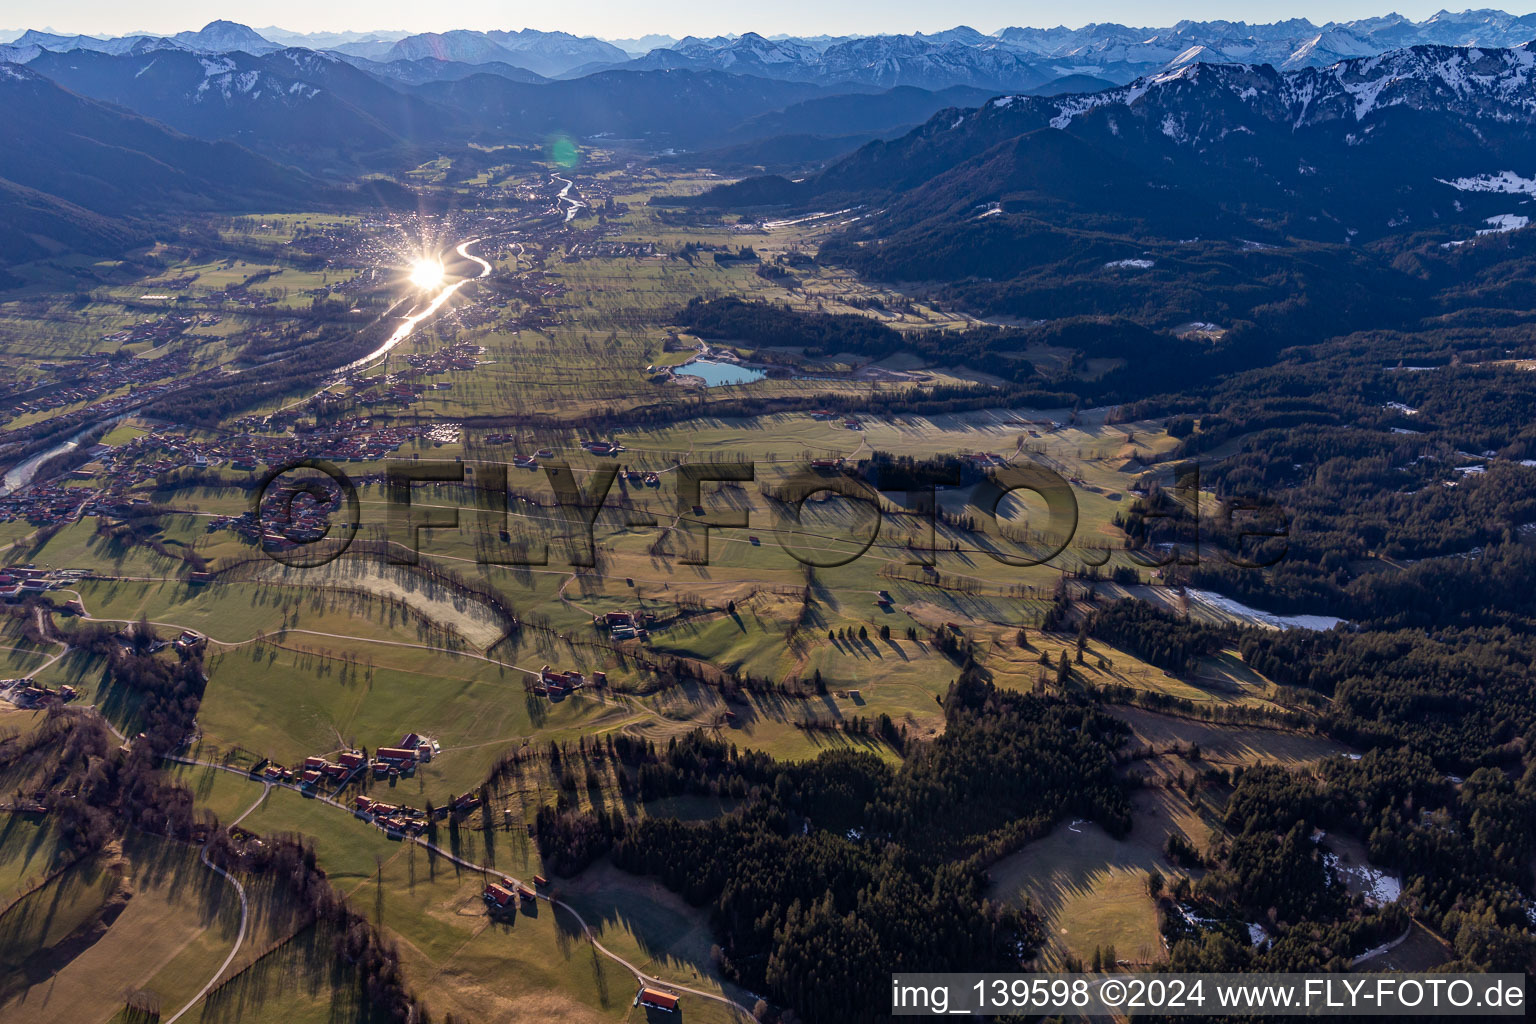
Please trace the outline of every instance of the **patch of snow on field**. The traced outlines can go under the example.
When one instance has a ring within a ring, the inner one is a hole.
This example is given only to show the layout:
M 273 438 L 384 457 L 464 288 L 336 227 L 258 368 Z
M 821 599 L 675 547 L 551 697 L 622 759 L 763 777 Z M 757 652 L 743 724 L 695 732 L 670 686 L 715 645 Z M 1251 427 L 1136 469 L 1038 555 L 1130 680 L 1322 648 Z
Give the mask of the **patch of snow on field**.
M 1175 905 L 1180 915 L 1187 923 L 1198 928 L 1212 926 L 1218 923 L 1214 919 L 1197 914 L 1194 910 L 1185 904 L 1180 903 Z
M 1460 191 L 1511 194 L 1525 194 L 1536 195 L 1536 178 L 1525 178 L 1508 169 L 1495 174 L 1486 174 L 1449 180 L 1441 179 L 1436 180 Z
M 768 230 L 805 223 L 830 217 L 839 216 L 853 212 L 856 207 L 829 212 L 815 212 L 797 218 L 767 221 L 763 222 L 763 228 Z
M 1337 877 L 1361 891 L 1367 901 L 1380 905 L 1398 902 L 1402 893 L 1402 883 L 1400 879 L 1369 865 L 1344 865 L 1337 854 L 1327 852 L 1324 856 L 1325 866 Z
M 1318 631 L 1325 631 L 1344 622 L 1342 618 L 1330 616 L 1305 614 L 1282 616 L 1252 608 L 1217 593 L 1190 588 L 1186 592 L 1190 598 L 1228 615 L 1242 619 L 1249 623 L 1283 630 L 1297 628 Z
M 1148 259 L 1142 259 L 1135 258 L 1131 259 L 1124 259 L 1105 263 L 1103 267 L 1114 269 L 1150 269 L 1155 265 L 1155 261 Z
M 1484 222 L 1491 226 L 1477 231 L 1478 236 L 1514 231 L 1526 227 L 1529 223 L 1529 217 L 1512 214 L 1503 214 L 1487 218 Z

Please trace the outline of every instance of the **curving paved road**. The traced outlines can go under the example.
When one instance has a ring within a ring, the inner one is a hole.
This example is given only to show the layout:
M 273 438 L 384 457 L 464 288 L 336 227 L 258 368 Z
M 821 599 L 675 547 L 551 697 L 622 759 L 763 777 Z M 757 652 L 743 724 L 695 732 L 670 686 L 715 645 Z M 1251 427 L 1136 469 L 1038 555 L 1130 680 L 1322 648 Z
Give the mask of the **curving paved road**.
M 204 843 L 199 857 L 204 865 L 221 875 L 235 887 L 240 903 L 240 924 L 233 947 L 225 960 L 199 992 L 178 1012 L 166 1020 L 164 1024 L 173 1024 L 203 1000 L 209 991 L 232 963 L 242 947 L 248 926 L 249 908 L 247 894 L 241 882 L 223 868 L 212 863 L 208 857 L 208 845 Z M 264 783 L 262 795 L 229 826 L 236 825 L 256 809 L 266 799 L 271 787 L 270 783 Z

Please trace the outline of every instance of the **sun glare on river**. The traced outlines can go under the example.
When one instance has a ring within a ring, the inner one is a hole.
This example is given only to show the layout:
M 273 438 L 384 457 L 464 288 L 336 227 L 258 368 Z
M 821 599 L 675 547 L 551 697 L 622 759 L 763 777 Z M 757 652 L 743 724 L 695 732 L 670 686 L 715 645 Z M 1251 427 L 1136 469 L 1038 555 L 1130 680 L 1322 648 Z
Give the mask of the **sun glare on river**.
M 434 288 L 441 284 L 444 278 L 444 267 L 440 262 L 425 260 L 414 263 L 409 274 L 409 279 L 413 285 L 424 290 Z

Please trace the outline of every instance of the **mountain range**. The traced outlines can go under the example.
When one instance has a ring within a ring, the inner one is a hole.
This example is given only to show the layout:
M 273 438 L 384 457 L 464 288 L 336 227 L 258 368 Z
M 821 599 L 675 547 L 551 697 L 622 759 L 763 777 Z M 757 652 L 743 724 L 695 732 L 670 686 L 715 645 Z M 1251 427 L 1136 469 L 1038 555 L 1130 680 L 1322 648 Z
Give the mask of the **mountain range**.
M 443 138 L 445 112 L 329 54 L 291 47 L 258 57 L 239 50 L 213 56 L 180 49 L 114 55 L 99 51 L 43 52 L 26 66 L 76 93 L 118 105 L 201 139 L 234 141 L 272 157 L 316 171 L 372 165 L 372 154 L 396 154 L 403 148 Z
M 1283 70 L 1327 66 L 1340 60 L 1426 44 L 1508 48 L 1536 39 L 1536 14 L 1519 16 L 1487 9 L 1439 13 L 1418 22 L 1396 14 L 1317 25 L 1301 17 L 1262 25 L 1223 20 L 1179 22 L 1169 27 L 1136 27 L 1111 23 L 1069 28 L 1006 27 L 987 34 L 965 25 L 934 33 L 856 36 L 767 37 L 753 32 L 708 38 L 651 36 L 613 42 L 561 32 L 456 30 L 437 33 L 294 33 L 272 28 L 260 32 L 226 20 L 168 37 L 139 35 L 108 39 L 28 31 L 0 51 L 0 59 L 24 62 L 41 50 L 138 53 L 175 47 L 201 53 L 243 52 L 259 55 L 290 47 L 332 51 L 345 57 L 379 63 L 441 61 L 451 65 L 503 65 L 547 78 L 578 77 L 606 70 L 678 70 L 716 71 L 822 84 L 888 88 L 903 85 L 934 89 L 965 85 L 1004 91 L 1029 89 L 1069 75 L 1084 75 L 1118 84 L 1190 63 L 1266 63 Z M 426 65 L 418 64 L 409 77 L 426 81 Z
M 43 75 L 12 64 L 0 64 L 0 109 L 4 109 L 7 128 L 26 144 L 0 147 L 0 264 L 19 262 L 67 250 L 99 254 L 114 253 L 140 236 L 137 221 L 143 215 L 170 211 L 276 208 L 337 198 L 305 176 L 227 142 L 211 143 L 179 134 L 154 121 L 71 93 Z
M 1054 232 L 1075 231 L 1094 253 L 1218 236 L 1271 244 L 1288 237 L 1341 246 L 1423 231 L 1453 243 L 1522 219 L 1536 187 L 1536 70 L 1530 45 L 1416 43 L 1356 57 L 1337 53 L 1405 38 L 1520 38 L 1532 19 L 1480 11 L 1413 22 L 1394 16 L 1323 28 L 1299 20 L 1261 27 L 1229 22 L 1184 23 L 1162 34 L 1113 26 L 983 33 L 963 27 L 929 35 L 771 40 L 759 35 L 684 39 L 635 59 L 609 44 L 556 33 L 463 33 L 385 38 L 377 32 L 339 45 L 377 54 L 258 45 L 266 40 L 242 26 L 217 21 L 196 33 L 106 40 L 28 32 L 0 52 L 9 90 L 49 96 L 55 117 L 34 119 L 23 150 L 61 160 L 59 173 L 5 174 L 7 206 L 34 223 L 56 198 L 60 220 L 81 225 L 135 195 L 158 196 L 200 188 L 212 143 L 223 144 L 244 186 L 233 190 L 208 181 L 207 197 L 261 194 L 299 195 L 319 177 L 402 170 L 443 152 L 478 144 L 541 143 L 556 132 L 659 153 L 684 150 L 727 169 L 793 168 L 799 178 L 760 176 L 709 192 L 698 202 L 742 207 L 864 204 L 872 209 L 848 234 L 851 241 L 881 241 L 849 252 L 886 279 L 926 273 L 1011 279 Z M 76 190 L 66 186 L 91 162 L 65 145 L 65 138 L 101 139 L 106 112 L 157 136 L 136 150 L 164 163 L 169 176 L 133 189 Z M 575 75 L 557 68 L 608 50 L 626 57 L 608 69 Z M 1151 55 L 1155 68 L 1120 85 L 1087 69 L 1117 75 Z M 983 250 L 1000 254 L 985 271 L 976 263 Z M 536 50 L 549 74 L 527 69 Z M 979 234 L 994 240 L 994 251 L 973 244 Z
M 1037 317 L 1060 312 L 1048 303 L 1103 301 L 1107 308 L 1135 307 L 1166 287 L 1165 302 L 1188 319 L 1212 319 L 1211 309 L 1181 309 L 1192 274 L 1207 273 L 1204 298 L 1220 293 L 1218 282 L 1293 281 L 1292 294 L 1328 287 L 1331 279 L 1311 261 L 1394 260 L 1406 252 L 1452 252 L 1471 240 L 1494 242 L 1536 217 L 1536 56 L 1530 45 L 1503 49 L 1422 45 L 1320 67 L 1284 71 L 1265 65 L 1192 63 L 1101 92 L 1051 97 L 1012 95 L 994 98 L 976 108 L 945 110 L 900 138 L 872 142 L 804 180 L 761 176 L 718 188 L 695 200 L 705 206 L 823 210 L 862 206 L 865 212 L 822 252 L 880 280 L 944 282 L 978 308 Z M 1195 270 L 1195 258 L 1215 248 L 1230 262 Z M 1080 281 L 1092 279 L 1041 297 L 1048 281 Z
M 811 151 L 833 157 L 873 138 L 898 134 L 948 106 L 981 103 L 996 90 L 959 86 L 934 91 L 905 86 L 891 92 L 860 86 L 835 89 L 821 84 L 705 70 L 675 69 L 613 71 L 553 81 L 504 63 L 478 64 L 422 58 L 379 61 L 291 47 L 258 56 L 241 51 L 213 55 L 173 48 L 112 54 L 100 50 L 40 51 L 24 66 L 81 95 L 120 106 L 198 138 L 230 141 L 315 174 L 346 176 L 361 170 L 399 170 L 440 149 L 470 144 L 541 143 L 552 134 L 634 141 L 651 149 L 708 149 L 795 134 L 818 139 Z

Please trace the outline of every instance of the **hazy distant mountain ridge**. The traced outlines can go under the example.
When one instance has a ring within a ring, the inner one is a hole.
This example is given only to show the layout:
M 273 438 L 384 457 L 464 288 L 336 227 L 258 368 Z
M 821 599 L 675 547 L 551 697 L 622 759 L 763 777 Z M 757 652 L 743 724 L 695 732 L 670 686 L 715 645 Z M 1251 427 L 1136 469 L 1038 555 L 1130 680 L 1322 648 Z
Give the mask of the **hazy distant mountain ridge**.
M 629 53 L 612 44 L 590 37 L 580 37 L 567 33 L 525 29 L 518 31 L 481 31 L 459 30 L 408 35 L 393 41 L 372 39 L 334 46 L 337 52 L 383 62 L 431 58 L 471 64 L 504 62 L 550 78 L 583 65 L 618 63 L 629 59 Z
M 988 36 L 966 25 L 932 34 L 858 36 L 837 39 L 769 38 L 750 32 L 737 36 L 689 37 L 621 64 L 582 66 L 578 73 L 615 68 L 716 70 L 801 81 L 850 83 L 883 88 L 906 84 L 935 90 L 956 84 L 1022 90 L 1075 73 L 1123 83 L 1155 72 L 1198 62 L 1268 64 L 1284 69 L 1327 66 L 1338 61 L 1421 44 L 1510 47 L 1536 39 L 1536 15 L 1517 16 L 1498 11 L 1470 11 L 1455 15 L 1444 12 L 1418 23 L 1397 15 L 1318 25 L 1302 18 L 1260 25 L 1237 21 L 1183 21 L 1167 28 L 1140 28 L 1114 24 L 1090 24 L 1077 29 L 1008 27 Z
M 178 48 L 211 53 L 239 51 L 260 55 L 294 44 L 378 62 L 440 60 L 457 64 L 505 64 L 546 77 L 574 77 L 613 69 L 722 71 L 784 80 L 884 88 L 907 85 L 935 90 L 958 85 L 1021 91 L 1068 75 L 1086 75 L 1119 83 L 1193 63 L 1269 64 L 1282 69 L 1327 66 L 1341 60 L 1426 44 L 1507 48 L 1536 39 L 1536 14 L 1518 16 L 1494 9 L 1442 12 L 1418 22 L 1396 14 L 1317 25 L 1302 17 L 1262 25 L 1230 20 L 1182 21 L 1168 27 L 1135 27 L 1111 23 L 1065 28 L 1007 27 L 987 35 L 965 24 L 933 33 L 768 38 L 755 32 L 675 40 L 655 35 L 613 43 L 563 32 L 458 30 L 411 34 L 388 32 L 300 34 L 269 28 L 277 43 L 242 25 L 222 20 L 169 38 L 143 35 L 111 39 L 27 31 L 0 53 L 11 59 L 26 59 L 26 46 L 55 51 L 81 49 L 118 53 Z M 638 57 L 626 48 L 658 43 Z M 428 81 L 426 68 L 408 72 Z

